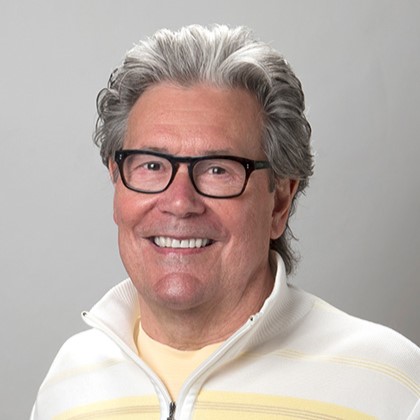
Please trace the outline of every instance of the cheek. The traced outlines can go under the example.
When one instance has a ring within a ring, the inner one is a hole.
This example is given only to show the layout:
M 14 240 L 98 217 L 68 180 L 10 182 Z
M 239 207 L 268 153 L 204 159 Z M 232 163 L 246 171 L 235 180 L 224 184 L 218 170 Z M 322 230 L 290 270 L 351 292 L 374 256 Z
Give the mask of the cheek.
M 235 230 L 235 235 L 242 245 L 246 244 L 250 249 L 263 248 L 269 243 L 271 235 L 272 217 L 272 212 L 270 204 L 267 200 L 256 200 L 251 204 L 246 206 L 242 206 L 236 209 L 234 213 L 230 213 L 234 219 Z

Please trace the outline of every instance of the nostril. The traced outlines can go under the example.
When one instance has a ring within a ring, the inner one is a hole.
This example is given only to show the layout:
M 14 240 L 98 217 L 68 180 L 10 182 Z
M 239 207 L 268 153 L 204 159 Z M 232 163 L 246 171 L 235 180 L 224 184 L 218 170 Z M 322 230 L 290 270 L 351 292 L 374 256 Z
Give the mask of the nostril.
M 189 217 L 196 215 L 201 214 L 205 211 L 204 198 L 196 190 L 189 177 L 188 172 L 179 172 L 176 176 L 171 184 L 164 192 L 160 193 L 159 198 L 158 207 L 162 212 L 169 213 L 181 218 Z

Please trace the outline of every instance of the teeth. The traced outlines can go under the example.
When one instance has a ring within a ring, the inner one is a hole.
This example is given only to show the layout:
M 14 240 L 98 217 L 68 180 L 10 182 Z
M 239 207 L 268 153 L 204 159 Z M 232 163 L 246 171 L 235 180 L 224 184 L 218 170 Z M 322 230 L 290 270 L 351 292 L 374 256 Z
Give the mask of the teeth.
M 183 239 L 181 240 L 158 236 L 153 238 L 153 241 L 157 246 L 167 248 L 199 248 L 204 247 L 209 244 L 210 240 L 205 238 L 201 239 L 193 239 L 195 238 L 187 239 Z

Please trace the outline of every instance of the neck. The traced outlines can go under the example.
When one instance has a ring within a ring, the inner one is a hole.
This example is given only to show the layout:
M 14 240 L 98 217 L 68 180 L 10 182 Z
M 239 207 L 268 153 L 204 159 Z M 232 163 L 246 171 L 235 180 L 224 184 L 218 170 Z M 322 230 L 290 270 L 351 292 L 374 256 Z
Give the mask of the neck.
M 224 308 L 216 307 L 212 305 L 180 310 L 170 309 L 147 302 L 139 295 L 142 328 L 152 338 L 161 343 L 180 350 L 198 350 L 208 345 L 224 341 L 237 331 L 251 316 L 259 311 L 272 290 L 274 282 L 273 276 L 270 270 L 264 277 L 263 282 L 259 282 L 257 287 L 251 287 L 235 302 L 231 302 Z

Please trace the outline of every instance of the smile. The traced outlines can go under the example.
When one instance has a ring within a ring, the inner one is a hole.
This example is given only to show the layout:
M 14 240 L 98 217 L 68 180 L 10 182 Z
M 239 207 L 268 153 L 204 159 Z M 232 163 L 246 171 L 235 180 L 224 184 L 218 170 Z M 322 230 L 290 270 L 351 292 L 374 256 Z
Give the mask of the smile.
M 159 247 L 164 248 L 180 248 L 185 249 L 202 248 L 207 246 L 212 243 L 211 239 L 203 238 L 195 239 L 197 238 L 185 239 L 174 239 L 169 237 L 157 236 L 152 238 L 153 243 Z

